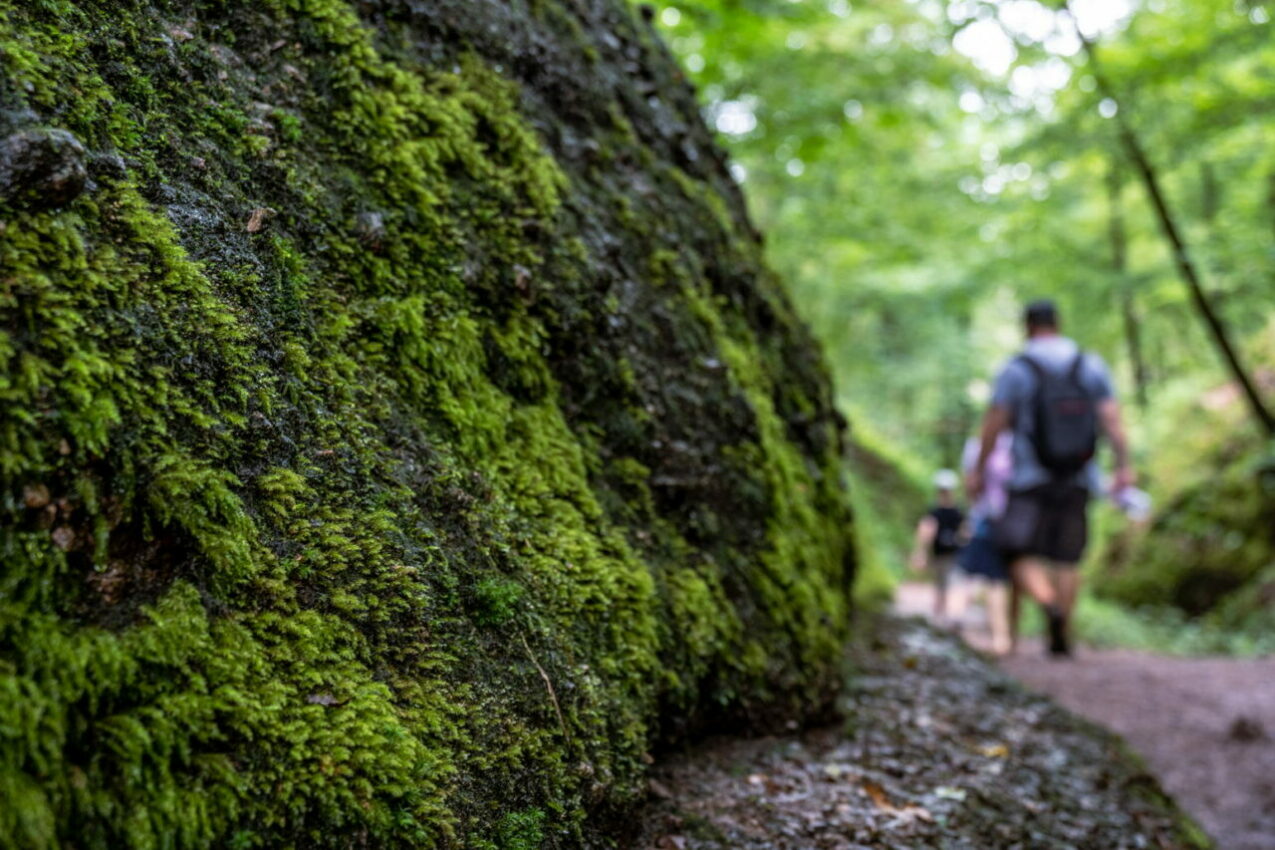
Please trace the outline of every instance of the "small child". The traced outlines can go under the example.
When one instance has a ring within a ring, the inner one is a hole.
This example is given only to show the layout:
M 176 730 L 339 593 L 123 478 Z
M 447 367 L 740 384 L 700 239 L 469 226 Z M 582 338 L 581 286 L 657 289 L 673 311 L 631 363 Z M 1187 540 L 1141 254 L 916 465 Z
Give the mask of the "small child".
M 918 523 L 913 551 L 910 561 L 913 570 L 920 572 L 930 568 L 935 586 L 934 618 L 941 623 L 946 619 L 949 581 L 956 557 L 961 547 L 962 526 L 965 520 L 964 512 L 957 506 L 955 493 L 960 480 L 954 471 L 943 469 L 935 474 L 936 503 Z

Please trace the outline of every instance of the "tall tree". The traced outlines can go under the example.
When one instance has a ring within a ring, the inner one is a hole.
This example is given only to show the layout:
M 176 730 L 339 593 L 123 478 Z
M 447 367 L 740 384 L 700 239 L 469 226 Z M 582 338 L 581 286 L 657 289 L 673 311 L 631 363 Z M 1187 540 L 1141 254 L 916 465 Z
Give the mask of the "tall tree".
M 1103 71 L 1094 42 L 1083 31 L 1071 10 L 1070 3 L 1064 0 L 1063 7 L 1071 17 L 1076 35 L 1083 46 L 1093 78 L 1100 93 L 1113 105 L 1118 134 L 1122 146 L 1144 185 L 1165 239 L 1169 242 L 1175 267 L 1188 289 L 1195 307 L 1232 376 L 1243 392 L 1256 424 L 1269 436 L 1275 437 L 1275 417 L 1265 403 L 1249 373 L 1245 368 L 1227 327 L 1205 292 L 1202 279 L 1182 231 L 1164 193 L 1161 179 L 1129 121 L 1113 86 Z
M 1135 397 L 1139 406 L 1145 408 L 1148 402 L 1148 377 L 1141 339 L 1141 331 L 1136 309 L 1133 282 L 1128 278 L 1127 239 L 1122 197 L 1124 183 L 1122 171 L 1118 163 L 1113 161 L 1108 172 L 1109 224 L 1112 269 L 1115 274 L 1126 343 L 1135 386 Z

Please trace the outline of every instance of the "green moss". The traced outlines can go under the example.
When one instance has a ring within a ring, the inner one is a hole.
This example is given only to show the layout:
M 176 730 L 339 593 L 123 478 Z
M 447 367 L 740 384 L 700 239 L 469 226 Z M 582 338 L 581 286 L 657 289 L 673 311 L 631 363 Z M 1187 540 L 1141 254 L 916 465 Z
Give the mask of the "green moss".
M 60 211 L 0 207 L 0 554 L 0 794 L 0 845 L 29 847 L 581 846 L 596 812 L 621 810 L 641 797 L 648 749 L 715 720 L 827 697 L 847 613 L 848 521 L 838 474 L 839 439 L 820 358 L 763 266 L 737 199 L 717 174 L 675 166 L 609 36 L 633 43 L 687 121 L 705 163 L 716 154 L 674 69 L 624 6 L 587 13 L 551 0 L 520 20 L 540 41 L 491 40 L 483 21 L 453 3 L 426 26 L 405 8 L 328 1 L 0 3 L 0 108 L 75 132 L 92 154 L 93 188 Z M 546 74 L 526 70 L 537 45 L 553 46 Z M 654 193 L 629 186 L 635 163 Z

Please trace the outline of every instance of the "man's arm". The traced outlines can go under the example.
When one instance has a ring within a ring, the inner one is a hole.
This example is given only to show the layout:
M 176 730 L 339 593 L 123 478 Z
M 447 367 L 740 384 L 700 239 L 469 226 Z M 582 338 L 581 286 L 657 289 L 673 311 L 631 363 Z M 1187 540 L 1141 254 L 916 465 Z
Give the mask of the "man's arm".
M 1113 487 L 1116 492 L 1134 485 L 1135 477 L 1130 460 L 1127 437 L 1123 424 L 1119 402 L 1113 398 L 1107 398 L 1098 403 L 1098 413 L 1101 426 L 1112 447 L 1114 458 L 1114 477 Z
M 982 493 L 986 462 L 993 452 L 1000 434 L 1011 425 L 1010 409 L 993 403 L 988 409 L 981 429 L 979 453 L 973 466 L 967 473 L 967 489 L 971 498 L 976 498 Z

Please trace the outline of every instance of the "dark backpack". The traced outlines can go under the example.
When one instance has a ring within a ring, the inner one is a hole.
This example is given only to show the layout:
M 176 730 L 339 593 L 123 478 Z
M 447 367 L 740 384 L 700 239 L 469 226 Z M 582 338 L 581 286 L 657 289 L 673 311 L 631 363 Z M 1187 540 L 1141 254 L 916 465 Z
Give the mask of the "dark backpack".
M 1081 382 L 1084 353 L 1079 352 L 1069 367 L 1061 372 L 1050 371 L 1025 354 L 1019 357 L 1032 371 L 1036 378 L 1036 387 L 1031 403 L 1034 424 L 1032 443 L 1040 463 L 1057 478 L 1064 478 L 1080 472 L 1096 454 L 1098 435 L 1097 403 Z

